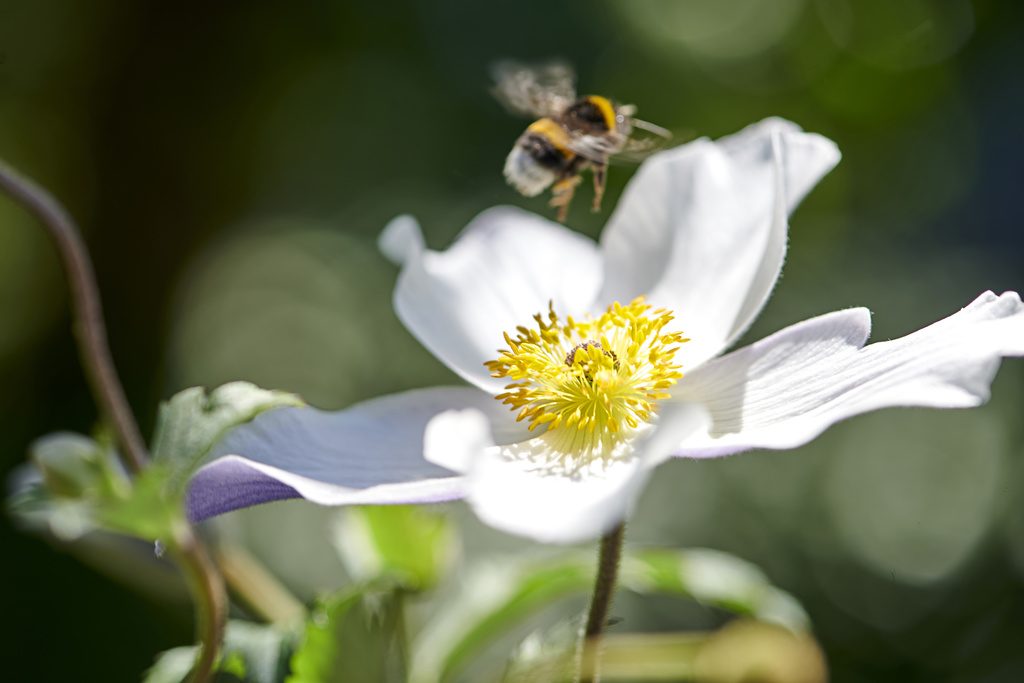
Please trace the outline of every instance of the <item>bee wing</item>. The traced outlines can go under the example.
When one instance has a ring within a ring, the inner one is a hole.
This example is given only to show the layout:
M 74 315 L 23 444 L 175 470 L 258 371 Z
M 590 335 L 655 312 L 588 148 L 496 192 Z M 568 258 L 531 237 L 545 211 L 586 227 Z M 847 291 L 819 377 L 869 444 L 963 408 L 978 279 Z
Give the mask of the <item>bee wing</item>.
M 632 133 L 620 150 L 610 157 L 613 162 L 638 163 L 642 161 L 650 155 L 666 147 L 673 137 L 671 131 L 652 123 L 640 119 L 632 118 L 630 122 Z
M 568 147 L 579 156 L 595 162 L 599 162 L 621 153 L 623 149 L 623 141 L 607 135 L 577 134 L 572 136 L 568 143 Z
M 669 140 L 662 138 L 647 137 L 645 138 L 630 138 L 622 149 L 611 157 L 612 163 L 622 163 L 633 164 L 640 163 L 649 156 L 657 152 L 666 147 Z
M 624 140 L 621 136 L 608 135 L 576 134 L 569 140 L 568 147 L 577 155 L 593 162 L 598 163 L 607 161 L 613 163 L 639 163 L 647 157 L 665 147 L 669 140 L 660 136 L 629 137 Z
M 576 99 L 575 84 L 575 75 L 571 67 L 561 62 L 553 62 L 537 67 L 531 67 L 506 60 L 495 65 L 492 70 L 496 85 L 492 91 L 496 98 L 514 113 L 534 117 L 557 116 Z

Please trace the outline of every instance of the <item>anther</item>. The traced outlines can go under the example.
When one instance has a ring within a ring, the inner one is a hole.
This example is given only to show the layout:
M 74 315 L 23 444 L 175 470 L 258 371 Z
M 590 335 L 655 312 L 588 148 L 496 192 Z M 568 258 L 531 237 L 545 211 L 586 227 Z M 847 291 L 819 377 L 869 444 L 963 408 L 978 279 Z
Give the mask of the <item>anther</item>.
M 613 360 L 613 367 L 618 370 L 619 364 L 616 354 L 612 351 L 604 349 L 601 343 L 595 340 L 584 340 L 572 348 L 567 354 L 564 361 L 566 365 L 571 367 L 574 364 L 577 351 L 593 347 L 602 351 L 603 354 Z

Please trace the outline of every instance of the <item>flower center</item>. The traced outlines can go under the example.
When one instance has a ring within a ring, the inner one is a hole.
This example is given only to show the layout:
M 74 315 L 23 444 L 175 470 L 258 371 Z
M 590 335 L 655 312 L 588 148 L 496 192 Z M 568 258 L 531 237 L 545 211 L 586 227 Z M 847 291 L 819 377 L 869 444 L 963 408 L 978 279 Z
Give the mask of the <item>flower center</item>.
M 559 459 L 590 460 L 597 456 L 607 459 L 640 427 L 650 421 L 658 401 L 669 397 L 668 389 L 682 377 L 679 366 L 673 362 L 679 344 L 688 340 L 680 333 L 664 331 L 674 316 L 664 309 L 653 310 L 641 297 L 624 306 L 616 302 L 596 318 L 578 321 L 570 317 L 560 320 L 551 303 L 547 316 L 535 314 L 536 327 L 518 326 L 516 338 L 505 332 L 506 350 L 500 350 L 498 359 L 484 363 L 494 377 L 512 380 L 496 398 L 518 412 L 517 421 L 528 420 L 530 431 L 544 427 L 544 440 Z

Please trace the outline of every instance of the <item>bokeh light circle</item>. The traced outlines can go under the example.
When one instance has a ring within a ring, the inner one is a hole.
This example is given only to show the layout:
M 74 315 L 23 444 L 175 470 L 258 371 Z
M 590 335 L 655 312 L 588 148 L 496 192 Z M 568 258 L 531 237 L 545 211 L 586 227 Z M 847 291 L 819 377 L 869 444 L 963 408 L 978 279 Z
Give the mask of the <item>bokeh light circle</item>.
M 944 61 L 958 52 L 973 33 L 974 21 L 971 4 L 964 0 L 825 0 L 815 0 L 819 15 L 829 34 L 836 43 L 863 61 L 874 66 L 897 71 L 915 69 Z
M 751 58 L 780 42 L 797 19 L 804 5 L 804 0 L 777 0 L 767 3 L 756 0 L 692 0 L 685 2 L 674 0 L 613 0 L 612 5 L 636 33 L 645 38 L 641 43 L 668 52 L 688 54 L 701 59 L 728 61 Z
M 243 378 L 264 387 L 294 391 L 319 408 L 339 408 L 370 397 L 426 383 L 440 383 L 448 373 L 403 329 L 389 304 L 394 272 L 369 239 L 354 237 L 317 223 L 280 219 L 240 227 L 184 274 L 171 345 L 171 367 L 175 386 L 212 385 Z
M 972 553 L 989 528 L 997 505 L 997 494 L 1007 445 L 1001 423 L 983 410 L 946 416 L 915 410 L 901 410 L 864 416 L 840 443 L 826 475 L 824 484 L 830 518 L 848 552 L 877 573 L 910 584 L 927 584 L 951 575 Z

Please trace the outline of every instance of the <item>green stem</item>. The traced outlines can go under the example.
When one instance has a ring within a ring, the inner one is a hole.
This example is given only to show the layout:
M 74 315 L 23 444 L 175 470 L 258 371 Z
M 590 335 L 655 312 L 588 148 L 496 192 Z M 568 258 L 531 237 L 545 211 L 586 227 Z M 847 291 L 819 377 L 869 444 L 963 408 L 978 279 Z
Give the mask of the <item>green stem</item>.
M 404 678 L 408 678 L 411 664 L 408 627 L 406 619 L 406 607 L 408 592 L 400 588 L 395 591 L 395 634 L 394 634 L 398 656 L 401 663 Z
M 178 564 L 184 574 L 196 605 L 196 632 L 201 645 L 189 679 L 190 683 L 204 683 L 210 680 L 216 663 L 220 644 L 223 639 L 226 621 L 227 597 L 222 579 L 206 550 L 188 524 L 182 526 L 176 535 L 174 553 Z
M 59 252 L 69 284 L 74 321 L 73 328 L 77 340 L 82 364 L 94 398 L 105 418 L 113 428 L 121 447 L 119 451 L 126 467 L 135 474 L 142 470 L 147 460 L 145 444 L 127 401 L 110 353 L 98 290 L 92 263 L 75 223 L 50 193 L 0 160 L 0 187 L 40 220 L 48 230 Z
M 212 551 L 217 564 L 233 597 L 257 616 L 265 621 L 287 627 L 292 627 L 302 623 L 306 617 L 306 608 L 261 562 L 242 547 L 228 543 L 214 544 Z
M 583 670 L 589 674 L 585 680 L 598 683 L 600 676 L 598 666 L 601 636 L 608 622 L 608 616 L 617 583 L 618 571 L 622 553 L 626 523 L 622 522 L 601 538 L 595 583 L 591 599 L 584 635 L 584 661 Z

